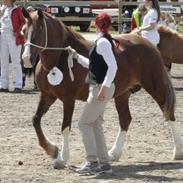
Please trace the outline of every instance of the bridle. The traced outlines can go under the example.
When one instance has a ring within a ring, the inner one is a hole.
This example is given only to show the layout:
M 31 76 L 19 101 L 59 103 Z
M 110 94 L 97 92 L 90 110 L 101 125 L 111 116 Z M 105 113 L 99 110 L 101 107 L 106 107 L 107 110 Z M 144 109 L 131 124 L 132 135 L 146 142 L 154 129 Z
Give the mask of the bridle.
M 67 47 L 62 48 L 58 47 L 48 47 L 48 31 L 47 24 L 45 18 L 43 19 L 45 31 L 45 42 L 44 46 L 41 46 L 37 44 L 31 43 L 29 40 L 29 42 L 27 41 L 24 46 L 31 46 L 41 49 L 40 53 L 41 52 L 42 52 L 46 50 L 62 50 L 67 51 L 69 50 L 69 46 Z M 72 71 L 73 63 L 73 55 L 69 53 L 68 58 L 68 65 L 70 77 L 73 82 L 74 80 L 74 75 Z

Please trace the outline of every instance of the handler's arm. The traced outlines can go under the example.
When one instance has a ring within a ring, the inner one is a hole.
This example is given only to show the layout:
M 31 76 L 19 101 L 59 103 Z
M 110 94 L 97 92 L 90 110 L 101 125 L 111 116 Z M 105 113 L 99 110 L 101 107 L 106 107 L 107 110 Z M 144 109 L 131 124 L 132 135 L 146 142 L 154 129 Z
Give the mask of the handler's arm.
M 89 67 L 89 59 L 88 58 L 83 56 L 84 55 L 77 54 L 77 58 L 76 58 L 79 64 L 80 64 L 84 67 L 88 69 Z
M 140 32 L 143 31 L 148 31 L 154 29 L 156 27 L 157 23 L 149 23 L 149 25 L 142 27 L 140 27 L 138 31 Z
M 69 46 L 67 49 L 69 53 L 69 54 L 73 56 L 73 58 L 75 58 L 79 64 L 80 64 L 84 67 L 88 69 L 89 67 L 89 59 L 88 58 L 83 56 L 84 55 L 79 55 L 81 54 L 77 53 L 77 51 Z

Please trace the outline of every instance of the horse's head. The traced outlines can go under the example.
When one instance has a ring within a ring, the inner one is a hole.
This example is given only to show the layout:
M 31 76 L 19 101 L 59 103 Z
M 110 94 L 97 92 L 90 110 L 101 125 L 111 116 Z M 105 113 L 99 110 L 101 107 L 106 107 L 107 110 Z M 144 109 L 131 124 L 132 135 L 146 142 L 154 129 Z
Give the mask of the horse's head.
M 45 46 L 45 38 L 44 19 L 44 15 L 42 11 L 40 10 L 35 11 L 30 13 L 27 12 L 27 10 L 23 9 L 23 14 L 26 19 L 26 22 L 22 29 L 23 34 L 24 34 L 26 40 L 25 47 L 22 57 L 23 58 L 25 67 L 32 67 L 30 66 L 35 64 L 34 63 L 38 56 L 38 52 L 36 51 L 41 50 L 41 47 L 46 47 Z M 38 46 L 40 46 L 40 49 L 38 47 L 38 50 L 33 47 L 30 45 L 34 44 Z
M 26 39 L 25 50 L 23 54 L 23 60 L 27 61 L 28 59 L 30 60 L 32 48 L 36 50 L 39 54 L 41 58 L 41 61 L 44 67 L 48 70 L 49 70 L 58 63 L 61 54 L 61 50 L 66 50 L 65 47 L 68 46 L 66 42 L 67 36 L 66 29 L 64 25 L 57 19 L 46 13 L 39 10 L 29 13 L 24 9 L 23 10 L 23 14 L 25 17 L 27 21 L 22 30 L 24 34 Z

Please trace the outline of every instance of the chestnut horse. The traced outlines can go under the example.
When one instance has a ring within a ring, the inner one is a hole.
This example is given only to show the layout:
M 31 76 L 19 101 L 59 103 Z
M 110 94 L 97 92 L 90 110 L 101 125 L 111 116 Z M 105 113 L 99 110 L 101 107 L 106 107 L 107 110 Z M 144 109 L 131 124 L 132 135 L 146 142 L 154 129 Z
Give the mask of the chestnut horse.
M 158 27 L 158 31 L 160 35 L 160 43 L 158 44 L 158 48 L 160 51 L 163 58 L 164 63 L 165 65 L 168 69 L 169 71 L 171 68 L 171 63 L 182 64 L 183 64 L 183 35 L 178 33 L 175 31 L 165 26 L 162 26 L 162 25 Z
M 74 75 L 74 81 L 71 80 L 67 63 L 68 53 L 65 48 L 70 45 L 71 47 L 76 49 L 78 53 L 88 57 L 88 52 L 92 45 L 92 42 L 87 41 L 79 34 L 65 26 L 64 24 L 55 18 L 39 10 L 30 14 L 30 15 L 23 9 L 23 13 L 27 20 L 23 30 L 27 38 L 27 42 L 26 46 L 34 45 L 39 53 L 40 59 L 36 69 L 36 81 L 40 91 L 40 98 L 36 112 L 33 118 L 33 124 L 41 147 L 45 150 L 47 154 L 54 158 L 54 168 L 62 168 L 69 159 L 69 147 L 68 140 L 69 134 L 75 102 L 75 100 L 79 100 L 86 101 L 88 94 L 89 86 L 85 82 L 85 78 L 87 70 L 75 61 L 74 66 L 72 70 Z M 176 131 L 174 122 L 175 118 L 174 115 L 175 95 L 172 85 L 165 69 L 159 52 L 154 46 L 140 36 L 128 34 L 130 35 L 121 35 L 116 37 L 123 46 L 123 51 L 116 51 L 116 57 L 118 68 L 115 83 L 116 88 L 114 96 L 115 104 L 119 115 L 122 137 L 126 131 L 127 132 L 131 119 L 128 103 L 130 95 L 131 94 L 128 89 L 135 84 L 139 84 L 152 96 L 159 106 L 163 113 L 166 120 L 170 120 L 176 148 L 177 148 L 177 138 L 179 138 Z M 62 130 L 64 138 L 62 151 L 60 156 L 58 147 L 50 142 L 43 133 L 41 126 L 41 117 L 48 111 L 50 106 L 54 103 L 56 99 L 60 99 L 63 103 L 64 116 L 63 117 Z M 50 70 L 56 66 L 63 74 L 63 81 L 58 85 L 54 86 L 49 83 L 47 77 Z M 58 50 L 57 48 L 61 48 L 63 50 Z

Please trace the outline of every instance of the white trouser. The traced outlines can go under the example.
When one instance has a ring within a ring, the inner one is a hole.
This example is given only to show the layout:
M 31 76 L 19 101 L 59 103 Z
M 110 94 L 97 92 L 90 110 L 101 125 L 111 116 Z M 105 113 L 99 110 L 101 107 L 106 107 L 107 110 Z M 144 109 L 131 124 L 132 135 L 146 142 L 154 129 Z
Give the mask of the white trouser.
M 109 159 L 104 135 L 103 128 L 102 123 L 103 125 L 103 116 L 104 110 L 106 105 L 112 97 L 114 93 L 115 88 L 114 83 L 112 83 L 110 88 L 107 88 L 106 93 L 106 98 L 104 101 L 100 101 L 96 98 L 100 90 L 101 86 L 90 86 L 90 92 L 88 97 L 87 102 L 82 113 L 81 117 L 79 121 L 79 128 L 81 132 L 83 141 L 85 147 L 86 153 L 86 160 L 89 161 L 96 161 L 98 157 L 98 159 L 101 164 L 104 164 L 109 163 Z
M 0 87 L 6 89 L 9 87 L 8 81 L 9 79 L 8 75 L 9 60 L 9 56 L 11 57 L 13 70 L 13 74 L 15 85 L 14 87 L 17 88 L 22 88 L 22 70 L 20 62 L 21 50 L 22 46 L 20 45 L 17 46 L 16 44 L 16 40 L 15 36 L 9 33 L 2 33 L 1 36 L 1 80 Z

